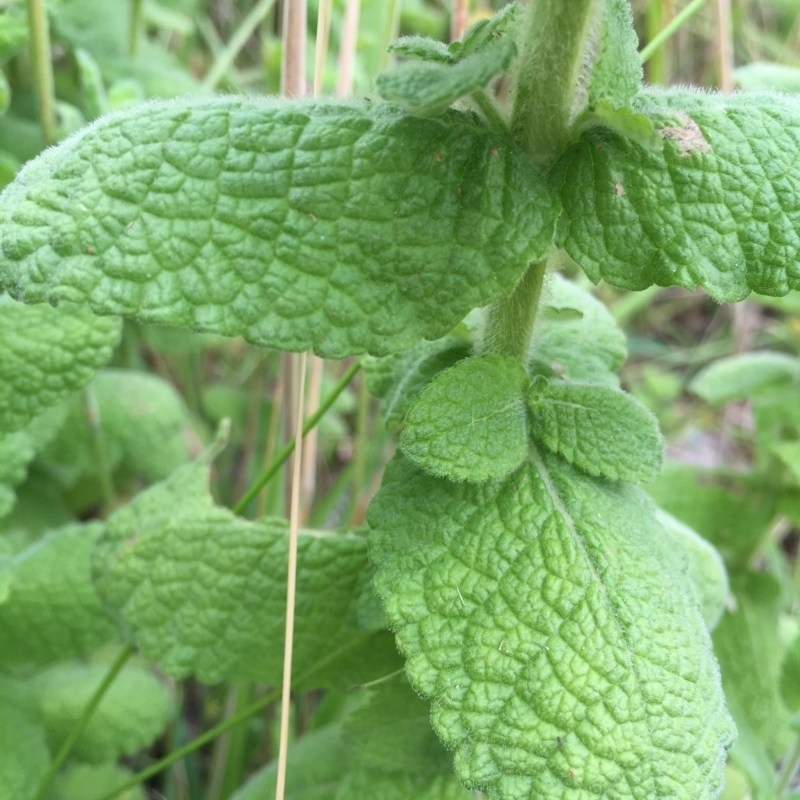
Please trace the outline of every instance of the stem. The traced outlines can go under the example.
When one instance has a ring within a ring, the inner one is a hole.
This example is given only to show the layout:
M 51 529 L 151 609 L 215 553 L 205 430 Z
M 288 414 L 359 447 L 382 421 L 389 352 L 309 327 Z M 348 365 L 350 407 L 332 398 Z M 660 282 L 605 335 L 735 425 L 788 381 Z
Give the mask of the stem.
M 240 514 L 277 472 L 295 450 L 296 440 L 292 439 L 281 449 L 273 462 L 259 477 L 246 493 L 240 499 L 233 508 L 234 513 Z M 331 393 L 321 404 L 318 410 L 307 419 L 303 427 L 303 435 L 316 426 L 324 415 L 332 406 L 338 397 L 344 390 L 361 367 L 360 362 L 355 362 L 348 369 L 334 388 Z
M 489 310 L 480 348 L 480 352 L 510 356 L 525 364 L 528 359 L 532 333 L 548 263 L 547 258 L 531 264 L 522 279 L 510 296 L 502 298 L 494 303 Z
M 590 55 L 600 33 L 604 0 L 572 0 L 568 3 L 558 0 L 532 0 L 528 10 L 527 26 L 520 51 L 521 61 L 517 77 L 511 126 L 512 134 L 524 151 L 543 169 L 549 167 L 569 143 L 572 122 L 585 106 L 586 100 L 581 85 L 581 72 L 589 66 Z
M 305 56 L 306 40 L 307 8 L 305 0 L 287 0 L 284 6 L 283 35 L 283 59 L 281 75 L 281 95 L 291 98 L 303 97 L 306 93 L 305 78 Z
M 27 0 L 28 23 L 31 35 L 32 56 L 35 65 L 38 101 L 43 138 L 46 146 L 54 143 L 56 139 L 54 108 L 54 83 L 50 49 L 49 27 L 44 0 Z
M 104 678 L 95 691 L 69 735 L 62 745 L 39 786 L 36 796 L 36 800 L 42 800 L 60 768 L 63 764 L 77 741 L 85 729 L 106 693 L 134 651 L 133 646 L 127 645 L 121 651 L 110 667 Z
M 667 41 L 696 13 L 703 7 L 708 0 L 694 0 L 678 13 L 640 52 L 640 59 L 643 64 L 647 62 L 658 49 Z

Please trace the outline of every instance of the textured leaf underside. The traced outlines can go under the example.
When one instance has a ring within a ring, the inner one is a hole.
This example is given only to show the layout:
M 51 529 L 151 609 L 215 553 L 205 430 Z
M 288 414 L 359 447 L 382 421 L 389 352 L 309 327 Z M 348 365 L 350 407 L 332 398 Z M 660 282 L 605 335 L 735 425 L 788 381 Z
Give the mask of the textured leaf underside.
M 565 212 L 558 223 L 557 240 L 594 281 L 602 279 L 621 288 L 639 290 L 653 284 L 705 288 L 717 301 L 739 301 L 751 291 L 780 296 L 800 286 L 800 103 L 779 95 L 712 95 L 673 91 L 642 93 L 632 109 L 652 119 L 664 142 L 662 152 L 644 149 L 630 140 L 599 130 L 591 131 L 561 159 L 552 176 L 560 191 Z
M 108 361 L 119 337 L 120 323 L 118 319 L 98 318 L 85 309 L 70 307 L 55 309 L 44 306 L 26 308 L 0 295 L 0 427 L 0 432 L 8 432 L 20 429 L 45 410 L 87 383 L 98 368 Z
M 529 262 L 545 253 L 552 238 L 557 205 L 550 191 L 504 138 L 490 134 L 472 116 L 453 112 L 428 120 L 403 115 L 382 104 L 288 103 L 273 100 L 220 98 L 153 103 L 102 119 L 32 162 L 0 198 L 0 285 L 24 302 L 82 301 L 99 314 L 133 315 L 141 319 L 245 338 L 261 345 L 290 350 L 313 349 L 329 357 L 396 350 L 422 337 L 441 337 L 469 311 L 511 291 Z
M 145 656 L 159 662 L 165 672 L 178 678 L 194 674 L 202 681 L 212 683 L 227 679 L 254 678 L 279 684 L 283 649 L 288 535 L 285 520 L 272 519 L 251 523 L 214 504 L 208 490 L 208 464 L 202 459 L 175 472 L 167 481 L 155 485 L 111 516 L 95 550 L 94 569 L 98 591 L 121 618 Z M 397 668 L 397 658 L 388 635 L 361 626 L 358 600 L 368 586 L 370 573 L 364 536 L 304 531 L 299 538 L 297 606 L 304 610 L 296 622 L 294 664 L 300 683 L 316 686 L 373 679 Z
M 432 700 L 432 722 L 446 745 L 455 751 L 456 771 L 467 786 L 480 787 L 497 800 L 616 798 L 714 798 L 720 787 L 726 748 L 735 734 L 723 702 L 719 678 L 694 590 L 671 540 L 654 520 L 652 506 L 633 486 L 591 480 L 563 464 L 532 452 L 531 460 L 507 479 L 475 486 L 430 478 L 400 456 L 392 463 L 369 514 L 374 536 L 372 554 L 379 568 L 376 583 L 415 688 Z

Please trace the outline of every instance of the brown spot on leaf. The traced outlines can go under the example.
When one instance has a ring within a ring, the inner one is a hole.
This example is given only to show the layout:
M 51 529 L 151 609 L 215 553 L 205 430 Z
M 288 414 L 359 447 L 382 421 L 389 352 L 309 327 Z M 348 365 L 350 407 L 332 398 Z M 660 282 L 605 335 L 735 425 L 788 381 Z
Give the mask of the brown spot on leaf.
M 679 114 L 674 125 L 668 125 L 660 129 L 661 138 L 675 142 L 679 149 L 681 157 L 685 158 L 697 154 L 704 154 L 710 152 L 710 146 L 704 137 L 702 130 L 692 118 L 685 114 Z

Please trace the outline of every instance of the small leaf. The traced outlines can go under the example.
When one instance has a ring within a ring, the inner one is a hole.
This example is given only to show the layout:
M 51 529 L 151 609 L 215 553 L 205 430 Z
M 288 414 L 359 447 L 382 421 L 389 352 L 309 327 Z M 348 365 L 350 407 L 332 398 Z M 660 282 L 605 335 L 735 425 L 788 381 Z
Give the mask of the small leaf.
M 470 311 L 512 291 L 529 262 L 549 250 L 558 209 L 550 190 L 507 139 L 489 133 L 473 116 L 452 112 L 435 119 L 411 118 L 381 104 L 293 102 L 220 97 L 152 103 L 106 117 L 31 162 L 0 198 L 0 284 L 24 302 L 86 301 L 96 313 L 134 316 L 142 320 L 243 337 L 259 345 L 290 350 L 316 349 L 319 354 L 333 357 L 400 350 L 420 339 L 442 337 Z
M 625 107 L 639 91 L 643 75 L 641 61 L 638 55 L 638 41 L 634 28 L 630 2 L 626 0 L 611 0 L 602 4 L 605 8 L 600 39 L 597 45 L 597 55 L 589 77 L 588 98 L 590 108 L 598 109 L 600 106 Z
M 95 582 L 101 595 L 113 608 L 145 656 L 157 662 L 166 673 L 178 679 L 192 674 L 205 683 L 251 678 L 274 684 L 281 682 L 284 633 L 288 528 L 285 519 L 266 519 L 255 523 L 236 517 L 231 511 L 214 505 L 207 486 L 210 454 L 176 472 L 173 476 L 143 492 L 109 519 L 94 554 Z M 306 610 L 296 620 L 294 653 L 295 683 L 300 686 L 350 685 L 380 677 L 397 669 L 397 656 L 387 632 L 363 629 L 358 618 L 360 597 L 371 576 L 364 537 L 356 534 L 304 531 L 299 536 L 297 606 Z
M 713 630 L 721 618 L 729 599 L 729 583 L 726 569 L 721 557 L 715 548 L 711 545 L 695 531 L 662 509 L 657 509 L 656 518 L 678 547 L 683 549 L 687 557 L 689 575 L 700 591 L 702 613 L 709 630 Z
M 553 274 L 548 281 L 543 303 L 545 308 L 576 310 L 580 316 L 556 314 L 545 319 L 539 314 L 533 337 L 531 367 L 539 372 L 539 365 L 544 366 L 548 374 L 560 376 L 571 381 L 598 384 L 613 388 L 619 388 L 618 371 L 627 357 L 626 337 L 606 306 L 588 292 L 557 274 Z
M 513 359 L 499 356 L 481 356 L 463 360 L 436 376 L 410 407 L 400 439 L 400 447 L 408 458 L 429 473 L 459 481 L 482 481 L 507 475 L 518 467 L 527 455 L 527 425 L 525 409 L 525 396 L 528 380 L 523 367 Z
M 762 351 L 736 355 L 716 360 L 697 374 L 689 384 L 689 390 L 713 405 L 719 405 L 734 399 L 748 399 L 765 390 L 800 381 L 800 359 L 784 353 L 768 351 Z
M 457 60 L 456 55 L 452 53 L 445 43 L 428 37 L 416 36 L 405 36 L 394 41 L 389 45 L 388 52 L 401 57 L 441 63 L 452 63 Z
M 656 478 L 662 466 L 663 442 L 656 419 L 649 410 L 631 395 L 601 386 L 539 380 L 531 388 L 528 398 L 531 436 L 568 461 L 592 475 L 634 482 Z
M 366 357 L 362 361 L 366 374 L 370 392 L 381 399 L 379 410 L 389 429 L 396 429 L 406 416 L 409 406 L 427 384 L 439 373 L 472 354 L 473 346 L 471 333 L 462 325 L 449 335 L 433 341 L 421 341 L 409 349 L 380 358 Z
M 45 410 L 89 382 L 95 371 L 108 361 L 119 338 L 120 320 L 97 318 L 86 310 L 64 305 L 57 309 L 46 306 L 24 307 L 0 295 L 0 341 L 4 342 L 0 356 L 0 431 L 8 432 L 20 429 Z
M 664 141 L 662 153 L 644 149 L 630 140 L 596 129 L 585 134 L 581 142 L 566 152 L 551 174 L 553 185 L 559 187 L 565 212 L 560 219 L 556 240 L 595 282 L 601 279 L 621 288 L 639 290 L 651 285 L 701 287 L 719 301 L 737 301 L 752 291 L 778 296 L 800 286 L 800 162 L 795 158 L 800 130 L 800 101 L 782 95 L 714 95 L 672 90 L 643 92 L 632 105 L 632 111 L 650 117 Z
M 382 597 L 414 688 L 432 701 L 431 722 L 447 747 L 454 749 L 456 773 L 469 789 L 480 787 L 491 800 L 541 797 L 550 800 L 716 797 L 720 788 L 725 751 L 736 733 L 726 711 L 708 635 L 680 555 L 653 515 L 654 509 L 645 496 L 632 485 L 593 480 L 556 458 L 532 453 L 530 461 L 504 480 L 475 485 L 432 478 L 399 456 L 388 465 L 382 487 L 368 511 L 378 594 Z
M 440 50 L 428 45 L 423 46 L 426 40 L 406 40 L 399 51 L 422 60 L 402 64 L 376 78 L 376 89 L 385 100 L 401 104 L 415 114 L 434 115 L 443 111 L 455 101 L 482 88 L 508 68 L 517 51 L 509 26 L 510 22 L 517 17 L 517 6 L 513 3 L 490 20 L 480 22 L 466 33 L 462 42 L 451 45 L 446 51 L 448 57 Z
M 102 700 L 71 752 L 76 759 L 92 763 L 112 762 L 123 755 L 130 755 L 150 744 L 165 728 L 170 716 L 172 703 L 166 690 L 153 675 L 140 669 L 128 666 L 120 672 Z M 56 751 L 72 731 L 90 699 L 107 673 L 107 667 L 97 664 L 61 664 L 40 673 L 30 682 L 38 702 L 50 745 Z
M 100 523 L 74 524 L 50 533 L 13 558 L 8 599 L 0 607 L 0 670 L 28 664 L 44 665 L 75 656 L 86 656 L 100 646 L 117 638 L 116 626 L 104 608 L 91 582 L 90 557 L 92 549 L 102 530 Z

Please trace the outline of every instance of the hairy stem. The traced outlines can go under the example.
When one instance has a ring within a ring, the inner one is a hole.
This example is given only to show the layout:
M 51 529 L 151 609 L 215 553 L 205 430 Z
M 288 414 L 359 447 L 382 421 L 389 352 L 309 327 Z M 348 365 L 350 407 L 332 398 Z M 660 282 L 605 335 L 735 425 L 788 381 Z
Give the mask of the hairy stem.
M 586 105 L 582 84 L 583 72 L 590 67 L 607 0 L 573 0 L 568 4 L 560 0 L 531 0 L 522 40 L 511 121 L 511 132 L 518 145 L 542 171 L 546 171 L 570 143 L 573 122 Z M 526 363 L 529 353 L 530 341 L 547 266 L 547 258 L 531 265 L 511 295 L 494 302 L 489 311 L 480 351 L 510 356 Z
M 510 356 L 525 364 L 528 358 L 532 333 L 547 266 L 547 258 L 531 265 L 512 294 L 495 302 L 489 309 L 480 348 L 480 352 Z
M 559 0 L 532 0 L 528 9 L 527 27 L 522 39 L 511 126 L 513 136 L 526 153 L 543 169 L 548 168 L 568 144 L 571 124 L 587 102 L 582 96 L 581 73 L 587 68 L 593 44 L 599 34 L 606 0 L 572 0 L 569 4 Z

